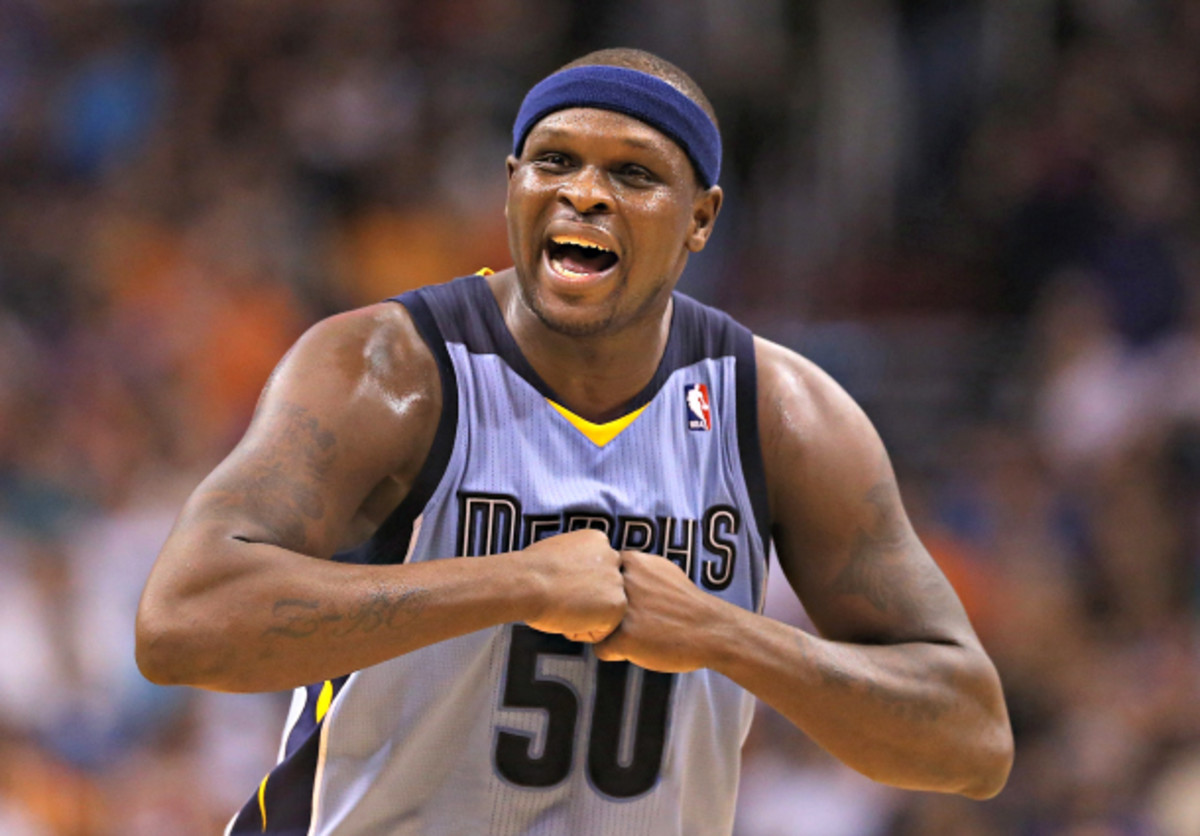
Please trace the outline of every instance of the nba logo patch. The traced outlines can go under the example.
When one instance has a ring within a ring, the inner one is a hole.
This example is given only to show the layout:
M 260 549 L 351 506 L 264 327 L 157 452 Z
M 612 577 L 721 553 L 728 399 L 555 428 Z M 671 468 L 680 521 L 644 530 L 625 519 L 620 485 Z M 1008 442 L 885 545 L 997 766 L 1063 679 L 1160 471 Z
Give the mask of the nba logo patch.
M 701 382 L 696 384 L 687 384 L 684 389 L 686 410 L 686 421 L 688 429 L 694 431 L 710 431 L 712 426 L 709 395 L 707 386 Z

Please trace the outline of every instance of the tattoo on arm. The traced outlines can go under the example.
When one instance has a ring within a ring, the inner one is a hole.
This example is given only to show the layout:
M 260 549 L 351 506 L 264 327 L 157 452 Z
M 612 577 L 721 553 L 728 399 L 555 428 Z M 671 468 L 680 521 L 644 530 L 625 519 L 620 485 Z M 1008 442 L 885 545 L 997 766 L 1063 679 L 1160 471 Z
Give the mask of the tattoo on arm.
M 401 587 L 376 589 L 368 600 L 348 610 L 322 604 L 319 600 L 297 599 L 281 599 L 271 608 L 275 623 L 264 631 L 264 635 L 301 639 L 323 634 L 333 638 L 340 638 L 356 634 L 363 634 L 400 627 L 418 617 L 425 607 L 425 590 Z
M 239 508 L 262 526 L 273 544 L 304 552 L 311 548 L 309 523 L 323 521 L 327 511 L 321 488 L 328 482 L 337 453 L 337 440 L 334 433 L 323 428 L 307 408 L 293 403 L 284 403 L 279 409 L 270 444 L 254 452 L 244 466 L 237 482 L 213 493 L 212 498 L 218 506 Z M 297 462 L 302 466 L 299 472 L 294 469 Z
M 821 660 L 819 671 L 822 682 L 829 687 L 863 693 L 894 716 L 914 723 L 935 722 L 945 716 L 949 708 L 945 702 L 931 698 L 924 694 L 890 688 L 847 661 L 834 655 Z M 807 649 L 810 639 L 802 636 L 796 640 L 807 658 L 813 658 Z
M 893 690 L 873 680 L 867 682 L 867 693 L 874 698 L 894 716 L 915 723 L 932 723 L 941 719 L 948 713 L 949 707 L 945 701 L 923 694 L 917 694 Z
M 863 501 L 871 506 L 870 521 L 858 529 L 846 562 L 828 588 L 828 594 L 858 596 L 866 600 L 875 611 L 895 625 L 900 634 L 920 635 L 926 631 L 934 615 L 931 609 L 941 607 L 945 584 L 936 565 L 926 558 L 912 559 L 922 547 L 904 517 L 898 489 L 891 477 L 884 477 L 868 491 Z M 829 686 L 861 691 L 894 716 L 913 723 L 933 723 L 946 715 L 951 707 L 915 682 L 897 689 L 885 684 L 891 677 L 882 671 L 873 675 L 857 670 L 853 664 L 835 657 L 821 666 L 822 681 Z
M 894 616 L 900 621 L 918 629 L 925 626 L 924 606 L 917 594 L 928 584 L 927 567 L 903 559 L 916 544 L 915 537 L 903 518 L 898 491 L 891 479 L 883 479 L 868 491 L 865 501 L 874 507 L 872 522 L 858 530 L 846 564 L 836 576 L 829 589 L 831 594 L 863 596 L 879 613 Z M 921 576 L 913 579 L 913 571 L 919 572 Z

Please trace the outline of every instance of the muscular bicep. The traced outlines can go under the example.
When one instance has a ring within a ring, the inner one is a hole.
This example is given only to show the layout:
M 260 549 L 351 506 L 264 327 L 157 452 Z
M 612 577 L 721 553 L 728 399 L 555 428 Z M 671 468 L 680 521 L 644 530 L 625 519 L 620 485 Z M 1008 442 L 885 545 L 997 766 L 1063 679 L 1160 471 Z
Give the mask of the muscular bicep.
M 903 511 L 895 481 L 889 473 L 879 478 L 870 488 L 858 490 L 857 508 L 840 517 L 806 521 L 799 512 L 789 518 L 785 515 L 776 528 L 777 548 L 781 565 L 815 625 L 827 638 L 866 643 L 893 643 L 909 641 L 962 642 L 971 635 L 965 614 L 951 587 L 914 532 Z
M 955 593 L 917 537 L 904 510 L 896 480 L 881 440 L 860 408 L 834 382 L 808 362 L 776 346 L 760 344 L 760 434 L 763 440 L 772 517 L 772 530 L 780 565 L 816 627 L 829 639 L 887 644 L 911 641 L 974 643 L 974 635 Z
M 248 431 L 232 452 L 196 490 L 181 515 L 181 525 L 203 526 L 239 540 L 269 544 L 312 556 L 327 557 L 351 541 L 362 527 L 363 512 L 383 516 L 401 500 L 430 447 L 441 405 L 436 369 L 397 305 L 375 313 L 376 322 L 360 312 L 355 320 L 326 323 L 308 334 L 283 361 L 265 390 Z
M 271 397 L 261 403 L 256 427 L 199 487 L 185 512 L 228 529 L 228 536 L 252 542 L 264 542 L 309 555 L 327 556 L 341 529 L 348 524 L 356 496 L 363 490 L 339 459 L 345 457 L 344 429 L 312 408 L 295 401 Z

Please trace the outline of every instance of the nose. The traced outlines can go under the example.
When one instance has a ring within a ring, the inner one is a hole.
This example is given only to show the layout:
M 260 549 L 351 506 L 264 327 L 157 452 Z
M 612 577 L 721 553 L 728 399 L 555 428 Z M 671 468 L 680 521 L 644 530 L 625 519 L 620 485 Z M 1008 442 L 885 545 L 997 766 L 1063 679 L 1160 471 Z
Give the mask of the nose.
M 572 206 L 577 212 L 584 215 L 608 211 L 612 206 L 612 196 L 603 173 L 596 166 L 581 166 L 573 175 L 560 186 L 559 193 L 560 199 Z

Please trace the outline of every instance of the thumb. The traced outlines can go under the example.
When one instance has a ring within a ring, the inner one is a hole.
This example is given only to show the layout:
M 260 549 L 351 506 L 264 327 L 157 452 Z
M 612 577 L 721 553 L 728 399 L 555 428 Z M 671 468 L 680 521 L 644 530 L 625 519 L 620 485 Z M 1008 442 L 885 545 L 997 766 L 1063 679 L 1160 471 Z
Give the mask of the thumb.
M 601 661 L 609 662 L 624 661 L 628 658 L 621 650 L 619 646 L 620 642 L 620 628 L 601 641 L 593 645 L 593 650 L 596 657 Z

